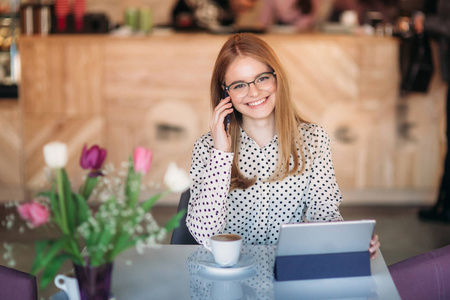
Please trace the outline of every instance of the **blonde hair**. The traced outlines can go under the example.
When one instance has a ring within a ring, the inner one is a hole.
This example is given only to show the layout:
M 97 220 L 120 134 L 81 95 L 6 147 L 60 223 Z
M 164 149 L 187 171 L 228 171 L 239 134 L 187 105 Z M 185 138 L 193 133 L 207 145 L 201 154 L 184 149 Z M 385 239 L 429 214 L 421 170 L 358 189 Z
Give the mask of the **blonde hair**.
M 269 179 L 269 181 L 282 180 L 287 176 L 303 172 L 304 168 L 304 155 L 301 146 L 301 140 L 298 129 L 299 124 L 306 122 L 299 114 L 291 98 L 290 91 L 286 74 L 278 58 L 272 48 L 264 41 L 253 34 L 247 33 L 240 33 L 232 36 L 226 41 L 219 53 L 215 63 L 210 86 L 212 108 L 215 108 L 223 97 L 225 77 L 226 72 L 231 64 L 237 57 L 244 56 L 251 57 L 265 64 L 276 73 L 277 91 L 277 97 L 275 105 L 275 119 L 279 145 L 278 154 L 278 163 L 274 172 Z M 239 160 L 238 156 L 240 141 L 240 127 L 242 124 L 242 114 L 235 110 L 231 115 L 230 131 L 232 143 L 231 147 L 233 152 L 235 153 L 232 166 L 230 191 L 237 188 L 246 189 L 255 183 L 256 178 L 247 178 L 239 171 Z M 291 155 L 293 159 L 293 167 L 289 168 Z M 297 148 L 300 149 L 301 155 L 299 160 Z

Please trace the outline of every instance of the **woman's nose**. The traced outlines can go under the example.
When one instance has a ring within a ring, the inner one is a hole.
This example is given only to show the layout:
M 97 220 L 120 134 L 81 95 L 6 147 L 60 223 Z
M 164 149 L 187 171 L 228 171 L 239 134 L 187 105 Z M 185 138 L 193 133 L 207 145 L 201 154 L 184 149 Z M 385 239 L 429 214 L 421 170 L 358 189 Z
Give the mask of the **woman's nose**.
M 248 95 L 253 96 L 255 96 L 259 94 L 260 90 L 256 87 L 255 83 L 250 83 L 248 87 L 249 89 Z

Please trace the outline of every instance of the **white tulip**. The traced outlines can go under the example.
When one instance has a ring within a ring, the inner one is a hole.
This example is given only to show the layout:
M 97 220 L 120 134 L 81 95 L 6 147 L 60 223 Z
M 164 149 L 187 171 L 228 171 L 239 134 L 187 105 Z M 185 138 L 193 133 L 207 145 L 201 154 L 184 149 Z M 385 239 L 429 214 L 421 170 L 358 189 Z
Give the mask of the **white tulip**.
M 164 182 L 167 186 L 172 192 L 183 192 L 189 188 L 190 182 L 189 174 L 182 169 L 177 167 L 175 163 L 173 162 L 169 164 L 169 165 L 164 178 Z
M 66 166 L 67 160 L 68 153 L 66 144 L 59 142 L 51 142 L 53 143 L 46 144 L 43 149 L 44 157 L 46 163 L 48 167 L 53 168 L 62 168 Z

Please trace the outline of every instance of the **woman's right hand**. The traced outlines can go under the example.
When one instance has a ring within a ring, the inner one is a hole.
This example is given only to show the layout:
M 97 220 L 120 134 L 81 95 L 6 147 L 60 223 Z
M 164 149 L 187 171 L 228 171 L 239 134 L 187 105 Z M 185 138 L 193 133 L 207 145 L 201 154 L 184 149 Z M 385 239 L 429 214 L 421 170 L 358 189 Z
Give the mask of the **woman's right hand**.
M 231 137 L 225 130 L 224 122 L 227 115 L 233 112 L 231 100 L 229 96 L 220 101 L 220 103 L 215 107 L 214 111 L 210 125 L 210 129 L 211 133 L 214 143 L 214 148 L 223 151 L 227 152 L 231 152 Z

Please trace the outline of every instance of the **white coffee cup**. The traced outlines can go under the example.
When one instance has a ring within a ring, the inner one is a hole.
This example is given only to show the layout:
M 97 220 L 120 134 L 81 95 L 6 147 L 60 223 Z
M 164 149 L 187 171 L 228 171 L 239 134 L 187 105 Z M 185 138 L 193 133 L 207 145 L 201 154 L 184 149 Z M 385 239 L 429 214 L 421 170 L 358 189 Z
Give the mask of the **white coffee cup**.
M 65 292 L 70 300 L 80 300 L 79 288 L 77 278 L 60 274 L 55 277 L 54 282 L 57 287 Z
M 242 244 L 242 238 L 240 235 L 232 234 L 220 234 L 212 236 L 210 239 L 205 240 L 204 244 L 205 248 L 212 252 L 214 257 L 215 262 L 222 267 L 230 267 L 236 264 L 239 260 Z

